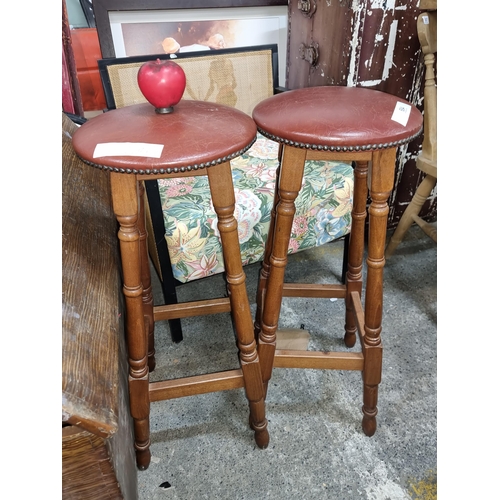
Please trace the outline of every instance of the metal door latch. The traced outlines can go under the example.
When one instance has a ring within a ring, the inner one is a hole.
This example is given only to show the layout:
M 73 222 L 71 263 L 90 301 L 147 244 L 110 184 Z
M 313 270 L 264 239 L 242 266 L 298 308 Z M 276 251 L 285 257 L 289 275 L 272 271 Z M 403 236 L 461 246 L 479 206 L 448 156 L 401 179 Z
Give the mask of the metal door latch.
M 317 64 L 319 57 L 319 44 L 313 42 L 307 47 L 303 42 L 299 47 L 299 57 L 307 61 L 314 66 Z
M 311 1 L 309 0 L 298 0 L 298 10 L 302 12 L 303 15 L 310 18 L 315 12 L 317 7 L 316 4 L 316 0 Z

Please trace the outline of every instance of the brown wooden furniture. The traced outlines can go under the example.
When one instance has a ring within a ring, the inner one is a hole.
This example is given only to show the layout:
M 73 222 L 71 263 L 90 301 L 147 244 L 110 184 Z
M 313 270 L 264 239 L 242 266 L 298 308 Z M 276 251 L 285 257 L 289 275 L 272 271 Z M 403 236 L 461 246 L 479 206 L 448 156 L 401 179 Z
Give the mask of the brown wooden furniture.
M 268 98 L 255 107 L 253 116 L 261 133 L 281 144 L 280 169 L 277 181 L 276 201 L 259 282 L 255 327 L 259 340 L 259 354 L 266 388 L 271 376 L 273 367 L 362 370 L 364 384 L 363 431 L 370 437 L 376 429 L 377 400 L 378 386 L 381 380 L 382 358 L 381 334 L 384 252 L 388 210 L 387 200 L 393 187 L 396 149 L 420 134 L 422 126 L 422 115 L 414 106 L 389 94 L 362 88 L 327 86 L 294 90 Z M 346 285 L 284 284 L 288 242 L 295 210 L 294 202 L 301 187 L 305 160 L 312 159 L 343 160 L 356 161 L 353 210 Z M 361 352 L 323 352 L 276 350 L 276 336 L 282 296 L 297 297 L 345 298 L 346 316 L 344 341 L 347 347 L 354 347 L 358 331 L 361 347 Z M 365 300 L 362 305 L 364 241 L 364 230 L 368 194 L 372 200 L 368 210 L 369 224 Z M 408 120 L 406 126 L 391 118 L 401 112 L 402 107 Z
M 216 236 L 210 230 L 207 234 L 206 212 L 201 216 L 198 204 L 193 212 L 191 202 L 193 193 L 188 189 L 181 212 L 175 208 L 181 196 L 177 195 L 167 200 L 160 192 L 158 180 L 146 180 L 145 185 L 146 215 L 149 253 L 162 285 L 164 303 L 177 303 L 177 288 L 184 283 L 201 278 L 197 275 L 189 276 L 194 263 L 202 268 L 201 255 L 218 259 L 220 245 Z M 236 85 L 229 95 L 237 96 L 236 103 L 221 102 L 251 115 L 256 104 L 278 92 L 278 56 L 277 45 L 269 45 L 176 54 L 175 60 L 185 71 L 189 84 L 182 99 L 204 98 L 208 93 L 210 82 L 210 68 L 228 65 L 232 67 Z M 142 64 L 153 59 L 169 59 L 169 54 L 160 54 L 153 56 L 139 56 L 120 58 L 108 58 L 98 61 L 108 108 L 114 109 L 146 101 L 137 84 L 137 73 Z M 233 163 L 233 181 L 236 190 L 248 189 L 248 181 L 256 187 L 254 160 L 258 159 L 260 172 L 259 176 L 264 179 L 276 172 L 277 156 L 270 158 L 266 151 L 270 142 L 265 138 L 266 147 L 262 149 L 262 141 L 258 141 L 246 154 Z M 190 219 L 199 221 L 202 233 L 206 236 L 205 245 L 186 257 L 178 254 L 173 258 L 166 239 L 172 240 L 172 228 L 174 219 L 192 229 L 194 225 Z M 272 189 L 267 190 L 264 180 L 257 195 L 261 201 L 261 221 L 252 229 L 253 235 L 247 239 L 260 244 L 252 243 L 251 253 L 242 245 L 242 259 L 245 266 L 251 254 L 251 263 L 262 259 L 268 227 L 268 217 L 273 201 Z M 323 186 L 317 186 L 316 194 L 323 190 L 324 196 L 317 195 L 321 200 L 315 199 L 314 204 L 321 203 L 323 208 L 331 214 L 336 210 L 336 201 L 331 199 L 331 184 L 339 182 L 331 180 L 335 171 L 334 167 L 323 175 Z M 181 320 L 177 318 L 168 321 L 173 342 L 182 341 Z M 313 229 L 301 238 L 310 245 L 316 244 L 317 235 Z M 348 230 L 344 225 L 338 224 L 338 233 L 344 235 Z M 313 219 L 314 207 L 309 204 L 306 214 Z M 344 255 L 347 256 L 348 233 L 344 239 Z M 345 256 L 343 270 L 344 277 L 347 259 Z M 213 95 L 207 100 L 213 100 L 217 96 Z M 189 176 L 185 181 L 190 184 Z M 351 170 L 348 178 L 352 178 Z
M 262 100 L 274 94 L 278 81 L 278 58 L 277 45 L 260 46 L 193 52 L 175 54 L 175 62 L 183 68 L 189 83 L 182 99 L 200 99 L 207 94 L 210 81 L 209 74 L 210 68 L 229 64 L 232 68 L 237 84 L 233 90 L 237 98 L 233 107 L 250 115 L 255 105 Z M 175 278 L 166 238 L 165 215 L 157 181 L 152 178 L 145 181 L 146 217 L 146 225 L 148 236 L 148 247 L 151 258 L 161 282 L 165 304 L 177 304 L 177 289 L 182 283 Z M 98 64 L 108 111 L 147 101 L 137 85 L 137 74 L 139 69 L 145 62 L 157 59 L 170 59 L 172 54 L 158 54 L 128 57 L 99 59 Z M 173 342 L 179 342 L 183 340 L 181 318 L 171 318 L 168 322 Z
M 421 151 L 417 157 L 416 164 L 417 168 L 425 174 L 412 199 L 403 214 L 389 242 L 385 254 L 387 258 L 391 256 L 401 242 L 411 225 L 415 223 L 432 239 L 437 243 L 437 228 L 420 217 L 420 213 L 424 204 L 437 184 L 437 88 L 435 74 L 435 67 L 437 48 L 437 1 L 422 2 L 421 8 L 435 9 L 428 12 L 424 12 L 419 15 L 417 21 L 417 30 L 424 57 L 425 67 L 424 108 L 424 138 Z
M 119 253 L 116 238 L 116 221 L 110 205 L 109 175 L 90 168 L 77 157 L 72 146 L 72 136 L 78 127 L 63 113 L 62 122 L 62 288 L 63 295 L 62 338 L 62 499 L 137 499 L 137 473 L 133 448 L 133 433 L 128 401 L 127 366 L 123 316 L 124 308 L 120 290 Z
M 86 122 L 73 137 L 73 145 L 78 155 L 91 166 L 110 172 L 113 209 L 120 226 L 118 237 L 120 241 L 126 309 L 126 326 L 129 355 L 129 377 L 130 407 L 134 422 L 137 463 L 140 469 L 146 469 L 150 462 L 150 435 L 149 424 L 150 402 L 204 393 L 244 387 L 250 404 L 250 419 L 257 445 L 263 449 L 269 442 L 264 404 L 264 390 L 240 254 L 236 221 L 234 215 L 235 200 L 229 160 L 245 152 L 254 142 L 256 135 L 256 125 L 249 116 L 232 108 L 207 102 L 182 100 L 171 114 L 157 114 L 150 104 L 139 104 L 110 111 Z M 158 306 L 153 305 L 144 214 L 144 180 L 187 175 L 208 175 L 213 205 L 218 216 L 218 227 L 221 236 L 229 297 L 225 298 Z M 239 347 L 240 369 L 161 382 L 149 382 L 149 371 L 155 368 L 154 347 L 154 322 L 160 320 L 231 311 L 233 318 Z M 102 157 L 95 157 L 96 145 L 119 143 L 117 149 Z M 158 157 L 143 149 L 136 151 L 135 145 L 144 143 L 158 145 L 161 150 Z M 135 151 L 124 150 L 124 143 L 131 144 Z

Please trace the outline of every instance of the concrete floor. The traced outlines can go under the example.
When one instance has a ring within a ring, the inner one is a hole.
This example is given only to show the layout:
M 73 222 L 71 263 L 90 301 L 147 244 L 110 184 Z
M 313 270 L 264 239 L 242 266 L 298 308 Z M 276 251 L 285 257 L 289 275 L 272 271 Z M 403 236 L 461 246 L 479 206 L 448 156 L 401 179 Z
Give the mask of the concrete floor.
M 269 388 L 266 408 L 271 440 L 267 450 L 257 449 L 248 425 L 248 406 L 242 389 L 153 403 L 151 409 L 151 464 L 147 471 L 138 472 L 140 499 L 194 499 L 246 500 L 365 499 L 372 500 L 435 499 L 437 484 L 437 350 L 437 252 L 436 245 L 416 227 L 412 227 L 406 238 L 386 264 L 385 276 L 383 333 L 384 357 L 382 382 L 379 388 L 377 433 L 369 439 L 361 430 L 362 383 L 360 372 L 275 369 Z M 156 380 L 239 367 L 229 315 L 183 319 L 184 342 L 172 344 L 167 324 L 158 323 L 156 327 L 157 368 L 150 378 Z M 309 349 L 342 350 L 343 346 L 344 305 L 343 300 L 284 298 L 279 328 L 305 328 L 311 335 Z M 326 282 L 340 278 L 343 242 L 336 242 L 289 257 L 287 281 Z M 224 295 L 224 285 L 221 275 L 179 287 L 179 299 Z M 245 267 L 250 300 L 254 300 L 259 264 Z M 162 302 L 160 287 L 154 282 L 155 301 Z M 167 482 L 171 487 L 160 487 Z

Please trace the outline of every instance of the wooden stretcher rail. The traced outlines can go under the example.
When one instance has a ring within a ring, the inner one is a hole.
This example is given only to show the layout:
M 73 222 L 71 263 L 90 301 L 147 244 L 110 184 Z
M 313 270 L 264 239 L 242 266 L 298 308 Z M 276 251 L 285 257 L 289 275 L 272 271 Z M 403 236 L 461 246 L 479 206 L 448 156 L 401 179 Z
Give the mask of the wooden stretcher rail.
M 364 364 L 364 357 L 362 353 L 342 352 L 325 352 L 305 351 L 283 350 L 276 350 L 274 360 L 274 368 L 303 368 L 318 369 L 341 370 L 363 370 Z
M 285 283 L 283 289 L 283 297 L 303 297 L 326 298 L 339 298 L 344 299 L 346 296 L 346 289 L 345 285 L 317 284 L 287 283 Z
M 244 387 L 243 373 L 241 369 L 232 370 L 209 374 L 156 382 L 150 382 L 149 387 L 149 394 L 151 402 L 159 401 L 207 393 L 240 388 Z
M 229 298 L 221 298 L 219 299 L 212 299 L 158 306 L 154 306 L 154 321 L 182 318 L 227 312 L 231 312 Z

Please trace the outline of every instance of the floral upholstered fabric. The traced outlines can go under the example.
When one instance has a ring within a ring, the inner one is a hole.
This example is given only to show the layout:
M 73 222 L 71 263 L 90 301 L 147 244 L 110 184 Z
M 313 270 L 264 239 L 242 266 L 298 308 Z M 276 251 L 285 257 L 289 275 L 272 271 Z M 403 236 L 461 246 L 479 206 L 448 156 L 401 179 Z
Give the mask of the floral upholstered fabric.
M 166 233 L 166 238 L 174 275 L 179 282 L 187 282 L 225 271 L 216 216 L 211 202 L 207 176 L 198 176 L 158 180 Z M 352 203 L 353 171 L 351 164 L 331 161 L 307 161 L 302 188 L 296 201 L 296 209 L 289 248 L 289 254 L 323 244 L 343 236 L 350 232 Z M 255 143 L 245 154 L 231 161 L 236 200 L 235 216 L 238 222 L 238 230 L 243 266 L 262 260 L 269 226 L 274 195 L 276 172 L 278 165 L 278 144 L 259 135 Z

